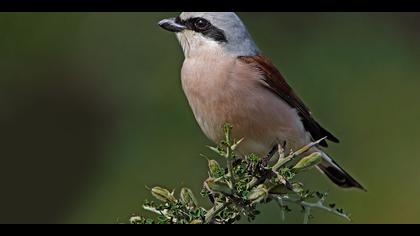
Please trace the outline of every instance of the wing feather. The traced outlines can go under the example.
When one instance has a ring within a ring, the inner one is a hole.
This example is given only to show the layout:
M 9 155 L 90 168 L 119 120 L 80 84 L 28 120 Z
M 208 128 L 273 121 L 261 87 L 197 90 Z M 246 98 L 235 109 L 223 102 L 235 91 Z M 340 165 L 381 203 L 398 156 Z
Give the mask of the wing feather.
M 262 75 L 263 84 L 270 90 L 276 94 L 287 103 L 292 107 L 296 109 L 301 119 L 305 129 L 311 134 L 313 140 L 317 140 L 325 137 L 329 140 L 338 143 L 339 141 L 335 136 L 321 126 L 313 117 L 309 109 L 297 95 L 289 85 L 281 74 L 267 57 L 260 55 L 256 56 L 242 56 L 237 58 L 245 63 L 250 64 L 260 71 Z M 320 143 L 321 146 L 328 147 L 327 143 L 325 140 Z

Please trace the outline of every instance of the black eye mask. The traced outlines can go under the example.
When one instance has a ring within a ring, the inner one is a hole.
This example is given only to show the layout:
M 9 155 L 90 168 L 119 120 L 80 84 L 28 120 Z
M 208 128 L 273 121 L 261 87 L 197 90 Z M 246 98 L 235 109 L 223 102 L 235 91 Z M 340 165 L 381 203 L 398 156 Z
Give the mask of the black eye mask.
M 177 23 L 183 25 L 189 29 L 199 33 L 218 42 L 221 42 L 226 43 L 227 41 L 224 31 L 216 27 L 210 23 L 210 22 L 203 18 L 199 17 L 190 18 L 186 20 L 181 20 L 179 16 L 175 19 L 176 24 Z

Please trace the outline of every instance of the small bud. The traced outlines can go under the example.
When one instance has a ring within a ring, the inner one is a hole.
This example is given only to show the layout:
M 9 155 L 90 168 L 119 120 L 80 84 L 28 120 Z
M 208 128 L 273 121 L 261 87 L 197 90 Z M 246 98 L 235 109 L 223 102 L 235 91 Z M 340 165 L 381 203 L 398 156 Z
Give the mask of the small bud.
M 322 157 L 321 153 L 317 152 L 315 152 L 301 159 L 292 169 L 295 171 L 300 171 L 314 166 L 320 163 L 322 158 Z
M 208 190 L 212 192 L 216 192 L 223 193 L 229 195 L 233 194 L 232 193 L 232 190 L 227 183 L 223 182 L 213 178 L 209 178 L 205 181 L 205 185 Z
M 231 131 L 233 127 L 231 124 L 227 123 L 226 123 L 223 128 L 225 136 L 225 141 L 229 143 L 227 144 L 229 144 L 231 136 Z
M 216 177 L 217 175 L 220 171 L 220 166 L 217 161 L 213 160 L 208 160 L 208 166 L 210 174 L 212 177 Z
M 191 190 L 187 188 L 182 188 L 180 194 L 180 199 L 183 203 L 189 207 L 194 208 L 198 205 L 196 200 Z
M 257 186 L 257 187 L 250 191 L 247 197 L 247 199 L 251 201 L 252 203 L 253 204 L 258 203 L 262 201 L 267 198 L 268 194 L 268 190 L 266 186 L 263 184 L 261 184 Z
M 164 202 L 175 202 L 177 201 L 175 197 L 174 198 L 173 193 L 170 192 L 166 189 L 159 187 L 153 187 L 151 191 L 152 195 L 157 199 Z

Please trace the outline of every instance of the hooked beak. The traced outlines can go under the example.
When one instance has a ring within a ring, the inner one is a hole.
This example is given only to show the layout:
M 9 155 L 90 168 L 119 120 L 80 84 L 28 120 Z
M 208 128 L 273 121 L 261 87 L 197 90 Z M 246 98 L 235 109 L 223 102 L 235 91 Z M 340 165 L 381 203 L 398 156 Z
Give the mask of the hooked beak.
M 171 32 L 180 32 L 186 28 L 185 26 L 180 24 L 176 22 L 175 18 L 170 18 L 168 19 L 164 19 L 159 22 L 158 25 L 164 29 L 167 30 Z

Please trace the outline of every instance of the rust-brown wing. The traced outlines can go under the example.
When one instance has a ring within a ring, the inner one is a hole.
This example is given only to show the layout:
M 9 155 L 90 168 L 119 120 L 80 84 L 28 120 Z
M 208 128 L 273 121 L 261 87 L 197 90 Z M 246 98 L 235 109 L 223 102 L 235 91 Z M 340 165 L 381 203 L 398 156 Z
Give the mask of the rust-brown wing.
M 312 117 L 311 113 L 304 103 L 287 83 L 285 79 L 268 58 L 264 56 L 259 55 L 257 56 L 242 56 L 237 58 L 243 62 L 255 66 L 255 68 L 261 71 L 265 86 L 277 95 L 292 107 L 296 109 L 301 119 L 305 129 L 309 132 L 314 140 L 318 140 L 325 137 L 329 140 L 338 143 L 339 141 L 335 136 L 325 129 Z M 321 146 L 328 147 L 327 143 L 324 139 L 320 144 Z

